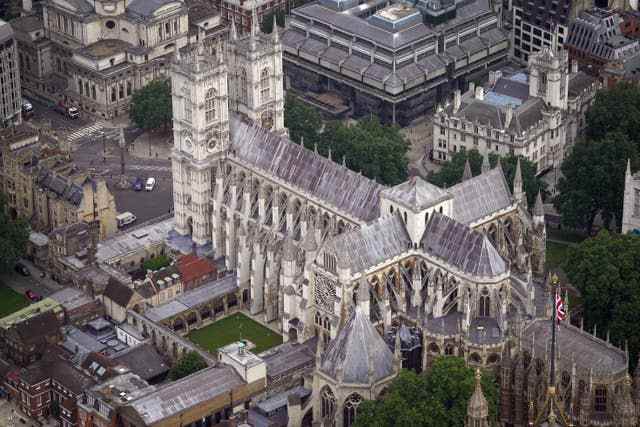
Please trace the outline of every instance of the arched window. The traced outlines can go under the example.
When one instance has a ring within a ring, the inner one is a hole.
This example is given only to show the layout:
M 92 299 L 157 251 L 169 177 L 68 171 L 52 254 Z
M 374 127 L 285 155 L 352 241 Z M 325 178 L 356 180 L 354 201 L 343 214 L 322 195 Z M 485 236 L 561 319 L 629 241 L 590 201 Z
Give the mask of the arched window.
M 490 299 L 489 294 L 487 289 L 486 288 L 482 290 L 482 293 L 480 297 L 479 312 L 479 316 L 482 317 L 486 317 L 490 316 Z
M 205 111 L 206 123 L 209 124 L 213 122 L 215 118 L 216 113 L 215 108 L 215 103 L 216 93 L 215 89 L 212 88 L 207 91 L 205 99 Z
M 393 206 L 391 204 L 390 206 L 390 213 L 393 214 L 394 210 Z
M 261 72 L 260 80 L 261 98 L 261 103 L 265 103 L 269 100 L 271 96 L 270 91 L 270 74 L 268 68 L 264 68 Z
M 245 69 L 243 68 L 240 72 L 239 81 L 239 85 L 238 89 L 239 95 L 239 101 L 242 103 L 246 104 L 247 102 L 247 74 Z
M 595 390 L 595 394 L 594 409 L 596 413 L 602 413 L 606 412 L 607 406 L 607 389 L 603 386 L 598 386 Z
M 323 419 L 333 419 L 335 413 L 336 401 L 334 395 L 329 387 L 324 387 L 321 394 L 321 415 Z
M 427 211 L 425 214 L 425 225 L 428 224 L 429 217 L 429 213 Z
M 407 215 L 406 210 L 403 214 L 405 225 L 407 222 Z
M 350 427 L 354 424 L 357 413 L 357 409 L 360 404 L 363 400 L 361 396 L 356 393 L 352 394 L 345 400 L 343 412 L 343 423 L 344 427 Z

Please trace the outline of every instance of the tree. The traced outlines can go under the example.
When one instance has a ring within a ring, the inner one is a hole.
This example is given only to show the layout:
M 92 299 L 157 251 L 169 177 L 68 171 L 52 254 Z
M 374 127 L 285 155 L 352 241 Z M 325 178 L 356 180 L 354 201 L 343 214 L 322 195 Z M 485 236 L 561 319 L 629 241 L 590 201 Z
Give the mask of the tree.
M 277 26 L 283 28 L 285 25 L 285 11 L 282 9 L 276 9 L 275 11 L 273 10 L 264 15 L 260 26 L 261 31 L 266 34 L 271 34 L 273 30 L 273 19 L 275 14 Z
M 640 144 L 640 88 L 636 85 L 622 82 L 611 88 L 602 90 L 598 92 L 593 104 L 588 111 L 586 117 L 586 131 L 588 139 L 593 140 L 598 140 L 603 138 L 612 132 L 620 132 L 625 135 L 637 145 Z
M 572 152 L 564 161 L 561 167 L 562 175 L 558 185 L 559 194 L 554 203 L 562 215 L 562 222 L 564 226 L 590 231 L 593 227 L 596 216 L 600 213 L 607 229 L 615 216 L 619 225 L 622 217 L 622 209 L 624 189 L 624 183 L 627 159 L 630 159 L 634 168 L 638 166 L 638 157 L 636 144 L 631 141 L 622 133 L 610 133 L 599 140 L 590 140 L 576 143 Z
M 473 176 L 480 174 L 483 161 L 483 157 L 476 149 L 472 150 L 461 151 L 454 154 L 451 160 L 447 161 L 439 172 L 433 173 L 428 177 L 428 181 L 440 187 L 449 187 L 461 182 L 464 170 L 464 165 L 468 158 Z M 534 163 L 520 156 L 523 186 L 526 193 L 529 206 L 533 206 L 538 191 L 545 192 L 546 187 L 546 183 L 536 176 L 536 167 Z M 511 155 L 504 157 L 500 157 L 502 168 L 506 179 L 510 189 L 513 190 L 513 183 L 518 157 Z M 490 167 L 495 167 L 499 156 L 491 153 L 489 156 Z
M 20 13 L 22 9 L 22 2 L 19 0 L 5 0 L 0 2 L 0 19 L 7 21 L 9 21 L 20 16 Z
M 570 283 L 581 292 L 586 327 L 591 330 L 596 324 L 599 331 L 610 331 L 612 341 L 618 345 L 628 340 L 631 364 L 636 362 L 640 348 L 640 331 L 637 326 L 640 322 L 640 236 L 612 234 L 603 229 L 597 236 L 586 240 L 570 250 L 562 266 Z
M 465 424 L 467 405 L 475 386 L 474 370 L 466 366 L 463 358 L 453 357 L 441 357 L 436 359 L 430 370 L 425 374 L 417 374 L 412 371 L 403 370 L 392 383 L 388 391 L 381 400 L 365 401 L 359 406 L 355 424 L 356 427 L 371 426 L 375 427 L 402 426 L 409 425 L 425 427 L 438 427 L 461 426 Z M 490 420 L 496 419 L 498 394 L 498 388 L 492 375 L 486 372 L 482 377 L 482 389 L 489 405 Z
M 29 227 L 26 221 L 22 219 L 12 220 L 8 214 L 8 209 L 5 197 L 0 193 L 0 255 L 0 272 L 8 272 L 12 270 L 19 258 L 25 254 L 27 244 L 29 236 Z
M 162 126 L 166 127 L 172 121 L 172 101 L 170 84 L 169 80 L 154 80 L 142 88 L 134 92 L 132 98 L 130 106 L 130 116 L 133 122 L 140 128 L 147 130 L 152 129 L 156 129 Z
M 344 158 L 347 167 L 356 172 L 361 172 L 366 176 L 388 185 L 394 185 L 402 182 L 407 179 L 408 161 L 407 157 L 408 145 L 397 126 L 391 126 L 383 125 L 374 118 L 359 121 L 350 126 L 340 121 L 335 121 L 324 123 L 319 113 L 312 107 L 305 104 L 289 94 L 285 104 L 285 125 L 288 129 L 291 140 L 299 143 L 303 140 L 307 148 L 317 146 L 318 152 L 324 156 L 328 156 L 330 151 L 333 160 L 339 162 Z
M 206 361 L 204 360 L 200 354 L 194 351 L 190 351 L 181 357 L 171 369 L 169 373 L 169 378 L 173 381 L 180 379 L 207 367 Z

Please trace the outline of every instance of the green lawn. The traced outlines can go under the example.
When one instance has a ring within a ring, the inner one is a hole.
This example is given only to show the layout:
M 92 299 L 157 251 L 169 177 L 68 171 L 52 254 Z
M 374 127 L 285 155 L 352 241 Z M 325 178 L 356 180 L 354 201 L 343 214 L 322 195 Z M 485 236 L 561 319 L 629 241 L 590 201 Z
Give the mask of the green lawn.
M 282 343 L 282 336 L 256 322 L 241 313 L 237 313 L 220 320 L 208 326 L 192 332 L 188 336 L 189 339 L 203 348 L 211 352 L 230 343 L 243 339 L 247 339 L 255 344 L 256 348 L 250 351 L 256 354 L 260 353 Z
M 546 244 L 546 264 L 548 269 L 558 268 L 561 264 L 566 258 L 568 251 L 571 247 L 569 245 L 555 242 L 547 241 Z
M 0 284 L 0 318 L 7 316 L 29 305 L 29 302 L 25 296 L 4 285 Z

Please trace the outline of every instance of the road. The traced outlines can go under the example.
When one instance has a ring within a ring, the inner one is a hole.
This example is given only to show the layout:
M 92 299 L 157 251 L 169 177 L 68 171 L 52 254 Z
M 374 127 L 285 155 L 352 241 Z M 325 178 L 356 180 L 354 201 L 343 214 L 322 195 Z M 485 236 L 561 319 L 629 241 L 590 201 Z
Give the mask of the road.
M 140 191 L 136 192 L 130 186 L 126 189 L 119 188 L 118 184 L 121 170 L 120 149 L 118 144 L 112 140 L 103 141 L 101 137 L 87 138 L 80 139 L 75 145 L 71 155 L 74 162 L 79 168 L 89 170 L 105 179 L 114 195 L 118 212 L 132 212 L 137 218 L 137 224 L 167 213 L 173 206 L 171 163 L 168 159 L 144 159 L 132 156 L 129 152 L 125 152 L 125 173 L 131 185 L 137 176 L 145 180 L 149 177 L 156 178 L 157 185 L 152 192 Z M 125 132 L 125 140 L 129 142 L 135 137 L 136 132 Z
M 41 274 L 43 272 L 27 260 L 20 260 L 30 270 L 31 275 L 26 277 L 14 272 L 4 274 L 0 276 L 0 282 L 8 286 L 17 292 L 23 294 L 28 290 L 31 290 L 37 294 L 46 297 L 59 290 L 63 289 L 63 286 L 51 280 L 49 276 L 42 277 Z

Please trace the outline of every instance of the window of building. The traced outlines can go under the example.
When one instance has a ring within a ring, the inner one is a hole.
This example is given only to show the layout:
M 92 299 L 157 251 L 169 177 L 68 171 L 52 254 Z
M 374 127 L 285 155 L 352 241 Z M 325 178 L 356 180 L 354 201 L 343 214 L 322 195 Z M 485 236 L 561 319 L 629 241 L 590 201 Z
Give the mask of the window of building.
M 240 102 L 246 104 L 247 102 L 247 74 L 245 69 L 244 68 L 240 70 L 239 83 L 239 89 L 238 87 L 239 94 L 239 98 Z
M 606 412 L 607 402 L 607 392 L 606 388 L 602 386 L 598 386 L 595 390 L 595 396 L 594 409 L 596 413 L 602 413 Z
M 116 89 L 117 88 L 113 87 L 111 89 L 111 101 L 114 102 L 116 101 Z
M 94 100 L 98 99 L 97 98 L 96 93 L 96 89 L 95 85 L 92 85 L 91 90 L 91 95 Z
M 270 98 L 270 74 L 268 68 L 264 68 L 261 72 L 260 82 L 261 92 L 261 102 L 263 103 L 267 102 Z
M 482 292 L 480 297 L 479 314 L 480 317 L 486 317 L 490 316 L 490 299 L 488 290 L 485 288 Z
M 321 397 L 321 415 L 323 419 L 328 419 L 330 420 L 334 418 L 336 402 L 334 395 L 329 387 L 325 386 L 326 387 L 322 390 Z
M 123 99 L 124 97 L 124 85 L 121 83 L 119 83 L 119 99 Z
M 354 424 L 357 413 L 357 409 L 359 405 L 363 400 L 361 396 L 356 393 L 354 393 L 345 400 L 343 412 L 343 423 L 344 427 L 350 427 Z
M 205 114 L 206 124 L 210 124 L 214 121 L 216 112 L 215 109 L 215 105 L 216 93 L 215 89 L 212 88 L 207 91 L 205 99 Z
M 636 189 L 635 191 L 634 208 L 634 216 L 639 217 L 640 217 L 640 189 Z
M 128 81 L 126 82 L 127 92 L 127 96 L 131 96 L 132 92 L 132 85 L 130 81 Z
M 187 122 L 191 122 L 192 120 L 192 108 L 191 101 L 188 99 L 184 99 L 184 117 Z

